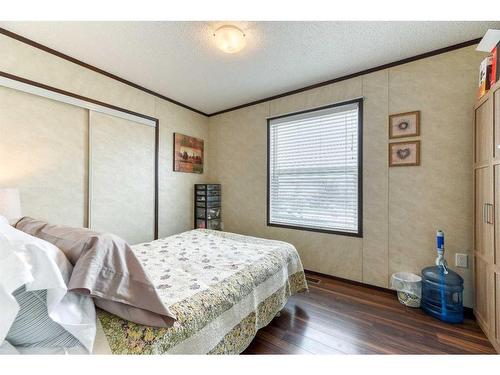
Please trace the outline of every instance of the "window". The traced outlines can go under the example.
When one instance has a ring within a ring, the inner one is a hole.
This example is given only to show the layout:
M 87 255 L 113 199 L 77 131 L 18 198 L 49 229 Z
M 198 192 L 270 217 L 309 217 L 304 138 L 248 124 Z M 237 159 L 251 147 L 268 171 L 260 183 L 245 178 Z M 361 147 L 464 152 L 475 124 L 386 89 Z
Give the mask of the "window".
M 362 237 L 362 231 L 362 112 L 362 98 L 351 101 L 289 115 L 268 119 L 268 225 L 341 234 Z

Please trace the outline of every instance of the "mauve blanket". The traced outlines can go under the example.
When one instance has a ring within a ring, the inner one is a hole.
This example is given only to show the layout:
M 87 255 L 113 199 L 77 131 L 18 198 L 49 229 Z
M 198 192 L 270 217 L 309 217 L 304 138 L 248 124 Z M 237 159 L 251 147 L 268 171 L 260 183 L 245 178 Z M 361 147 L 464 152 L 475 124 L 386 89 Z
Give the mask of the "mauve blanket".
M 92 295 L 97 306 L 122 318 L 140 324 L 157 327 L 170 327 L 176 318 L 163 303 L 156 289 L 131 248 L 124 240 L 113 234 L 96 232 L 88 229 L 49 224 L 41 220 L 24 217 L 14 225 L 17 229 L 51 243 L 63 251 L 74 267 L 68 286 L 70 291 Z

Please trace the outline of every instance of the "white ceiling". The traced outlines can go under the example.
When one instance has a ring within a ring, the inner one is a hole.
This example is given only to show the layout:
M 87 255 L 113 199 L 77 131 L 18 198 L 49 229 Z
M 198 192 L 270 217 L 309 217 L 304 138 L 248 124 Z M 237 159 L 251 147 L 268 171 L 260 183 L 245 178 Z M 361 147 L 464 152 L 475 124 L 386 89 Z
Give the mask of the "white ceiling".
M 211 113 L 369 68 L 483 36 L 488 28 L 500 28 L 500 22 L 252 22 L 230 22 L 245 30 L 248 46 L 238 54 L 225 54 L 214 47 L 213 30 L 226 22 L 1 22 L 0 27 L 16 33 L 207 113 Z

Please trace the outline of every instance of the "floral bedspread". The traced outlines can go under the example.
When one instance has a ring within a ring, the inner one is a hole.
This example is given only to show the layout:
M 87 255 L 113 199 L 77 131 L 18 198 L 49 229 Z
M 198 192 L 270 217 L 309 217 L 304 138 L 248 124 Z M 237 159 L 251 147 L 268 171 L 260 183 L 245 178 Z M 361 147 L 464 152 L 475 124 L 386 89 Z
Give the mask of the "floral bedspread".
M 303 268 L 297 250 L 288 243 L 216 231 L 197 229 L 151 242 L 133 246 L 133 250 L 139 258 L 159 292 L 163 301 L 176 316 L 177 320 L 172 328 L 157 328 L 139 325 L 119 318 L 99 309 L 98 314 L 112 352 L 116 354 L 160 354 L 167 353 L 190 354 L 221 353 L 234 354 L 239 353 L 247 347 L 259 329 L 268 324 L 284 306 L 289 296 L 307 289 Z

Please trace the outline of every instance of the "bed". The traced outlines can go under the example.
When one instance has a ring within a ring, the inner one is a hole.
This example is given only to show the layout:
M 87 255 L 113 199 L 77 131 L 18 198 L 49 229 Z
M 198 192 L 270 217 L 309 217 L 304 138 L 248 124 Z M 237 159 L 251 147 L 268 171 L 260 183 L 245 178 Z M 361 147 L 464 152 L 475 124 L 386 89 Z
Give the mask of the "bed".
M 98 341 L 105 339 L 112 354 L 239 354 L 251 343 L 259 329 L 267 325 L 285 305 L 289 296 L 308 290 L 302 265 L 296 249 L 288 243 L 211 230 L 197 229 L 151 242 L 132 246 L 133 250 L 154 283 L 164 304 L 175 314 L 177 319 L 171 328 L 155 328 L 130 322 L 101 309 L 96 309 L 103 336 Z
M 53 315 L 41 306 L 37 313 L 41 318 L 57 323 L 49 333 L 60 351 L 71 353 L 70 347 L 60 347 L 58 328 L 62 327 L 72 334 L 87 352 L 110 354 L 238 354 L 245 350 L 260 329 L 269 323 L 285 305 L 291 295 L 308 290 L 300 258 L 294 246 L 288 243 L 205 229 L 197 229 L 147 243 L 131 246 L 116 235 L 79 228 L 51 224 L 41 220 L 25 217 L 16 222 L 15 228 L 4 222 L 2 230 L 8 249 L 15 259 L 31 250 L 33 256 L 17 260 L 34 275 L 31 279 L 37 281 L 38 276 L 48 273 L 45 263 L 50 262 L 59 281 L 59 303 L 51 310 L 67 309 L 67 320 L 59 322 L 59 314 Z M 22 307 L 18 314 L 11 315 L 14 322 L 0 332 L 7 343 L 14 342 L 21 353 L 27 345 L 36 349 L 39 341 L 42 349 L 48 348 L 39 337 L 18 339 L 11 333 L 13 329 L 23 329 L 24 321 L 31 309 Z M 86 303 L 85 314 L 75 315 L 72 308 L 81 304 L 69 303 L 71 298 Z M 47 262 L 28 262 L 43 254 Z M 13 295 L 6 295 L 4 299 L 15 302 Z M 82 328 L 76 331 L 72 327 L 76 325 Z M 9 293 L 15 292 L 15 288 L 8 288 Z

